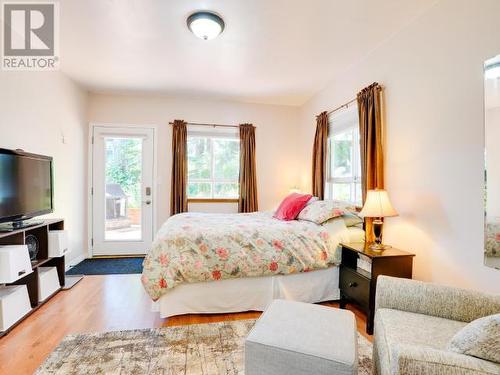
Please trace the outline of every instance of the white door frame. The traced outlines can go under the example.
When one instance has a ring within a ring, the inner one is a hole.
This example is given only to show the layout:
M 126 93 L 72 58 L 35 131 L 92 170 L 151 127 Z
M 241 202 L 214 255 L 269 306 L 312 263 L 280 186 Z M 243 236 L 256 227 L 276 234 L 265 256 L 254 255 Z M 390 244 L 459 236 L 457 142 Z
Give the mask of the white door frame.
M 121 128 L 142 128 L 151 129 L 153 132 L 153 178 L 152 187 L 153 185 L 152 200 L 153 204 L 152 209 L 152 226 L 153 234 L 157 232 L 157 204 L 158 176 L 157 161 L 158 139 L 158 125 L 138 124 L 108 123 L 91 122 L 89 124 L 88 141 L 88 159 L 87 182 L 87 213 L 88 211 L 87 219 L 87 258 L 93 258 L 93 198 L 92 194 L 93 182 L 93 149 L 94 127 Z

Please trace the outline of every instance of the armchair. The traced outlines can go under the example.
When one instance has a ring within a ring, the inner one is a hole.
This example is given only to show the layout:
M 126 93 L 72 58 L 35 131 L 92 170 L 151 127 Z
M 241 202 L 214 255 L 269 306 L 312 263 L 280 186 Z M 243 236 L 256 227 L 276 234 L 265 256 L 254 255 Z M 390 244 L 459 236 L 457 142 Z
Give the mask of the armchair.
M 492 362 L 446 350 L 447 344 L 456 333 L 471 321 L 484 316 L 500 313 L 500 296 L 417 281 L 384 276 L 379 276 L 377 282 L 373 358 L 375 374 L 390 375 L 408 374 L 451 375 L 479 374 L 483 375 L 500 374 L 500 365 Z

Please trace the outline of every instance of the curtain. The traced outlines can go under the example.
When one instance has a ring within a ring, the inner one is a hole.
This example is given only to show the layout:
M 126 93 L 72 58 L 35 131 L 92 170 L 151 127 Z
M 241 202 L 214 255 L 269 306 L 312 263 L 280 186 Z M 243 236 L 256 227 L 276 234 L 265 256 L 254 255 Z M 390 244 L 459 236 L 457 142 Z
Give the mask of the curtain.
M 327 152 L 328 132 L 328 113 L 325 111 L 317 116 L 316 121 L 317 121 L 316 130 L 313 147 L 312 170 L 312 194 L 320 199 L 324 199 L 325 177 Z
M 239 183 L 239 212 L 254 212 L 258 210 L 257 191 L 256 169 L 255 148 L 255 127 L 251 124 L 242 124 L 239 126 L 240 142 L 240 160 Z
M 173 215 L 188 211 L 187 196 L 187 123 L 182 120 L 174 120 L 172 128 L 172 166 L 171 189 L 171 198 L 170 207 L 171 215 Z
M 367 190 L 384 188 L 384 172 L 383 149 L 382 145 L 383 141 L 381 110 L 381 96 L 380 98 L 381 87 L 378 83 L 374 83 L 358 93 L 357 97 L 359 117 L 360 137 L 361 174 L 362 192 L 363 202 L 365 201 Z M 365 223 L 366 238 L 367 242 L 374 242 L 372 226 L 373 219 L 366 218 Z

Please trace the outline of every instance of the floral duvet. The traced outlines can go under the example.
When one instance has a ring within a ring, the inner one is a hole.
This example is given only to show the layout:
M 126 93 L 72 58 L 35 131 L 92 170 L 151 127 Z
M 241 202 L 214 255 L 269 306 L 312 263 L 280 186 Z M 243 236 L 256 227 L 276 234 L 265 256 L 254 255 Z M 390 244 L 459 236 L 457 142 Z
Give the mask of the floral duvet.
M 337 251 L 338 239 L 329 233 L 326 227 L 305 221 L 281 221 L 273 218 L 269 211 L 249 214 L 222 214 L 184 213 L 170 217 L 160 229 L 150 251 L 143 262 L 144 269 L 141 280 L 147 292 L 153 300 L 157 300 L 170 289 L 182 283 L 189 283 L 248 277 L 290 274 L 325 268 L 340 262 L 340 256 Z

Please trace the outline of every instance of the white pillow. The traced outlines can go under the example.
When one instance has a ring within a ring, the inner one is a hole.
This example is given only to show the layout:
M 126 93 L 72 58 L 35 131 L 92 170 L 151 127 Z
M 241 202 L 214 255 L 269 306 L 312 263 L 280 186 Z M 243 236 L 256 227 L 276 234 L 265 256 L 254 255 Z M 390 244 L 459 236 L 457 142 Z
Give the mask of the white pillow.
M 344 210 L 338 207 L 338 202 L 330 200 L 326 200 L 322 201 L 318 200 L 313 202 L 302 209 L 297 218 L 297 219 L 302 220 L 309 221 L 313 222 L 317 224 L 321 224 L 328 220 L 332 218 L 339 217 L 344 213 Z
M 347 227 L 354 227 L 360 224 L 363 224 L 363 219 L 356 213 L 348 211 L 345 211 L 342 217 Z
M 455 352 L 472 356 L 494 362 L 500 363 L 500 314 L 496 314 L 477 319 L 468 324 L 454 335 L 448 345 L 448 350 Z
M 338 239 L 338 242 L 350 242 L 350 234 L 348 229 L 345 224 L 344 220 L 341 218 L 333 218 L 321 224 L 327 231 L 331 237 Z
M 312 196 L 309 200 L 306 205 L 307 206 L 319 200 L 319 198 L 315 196 Z

